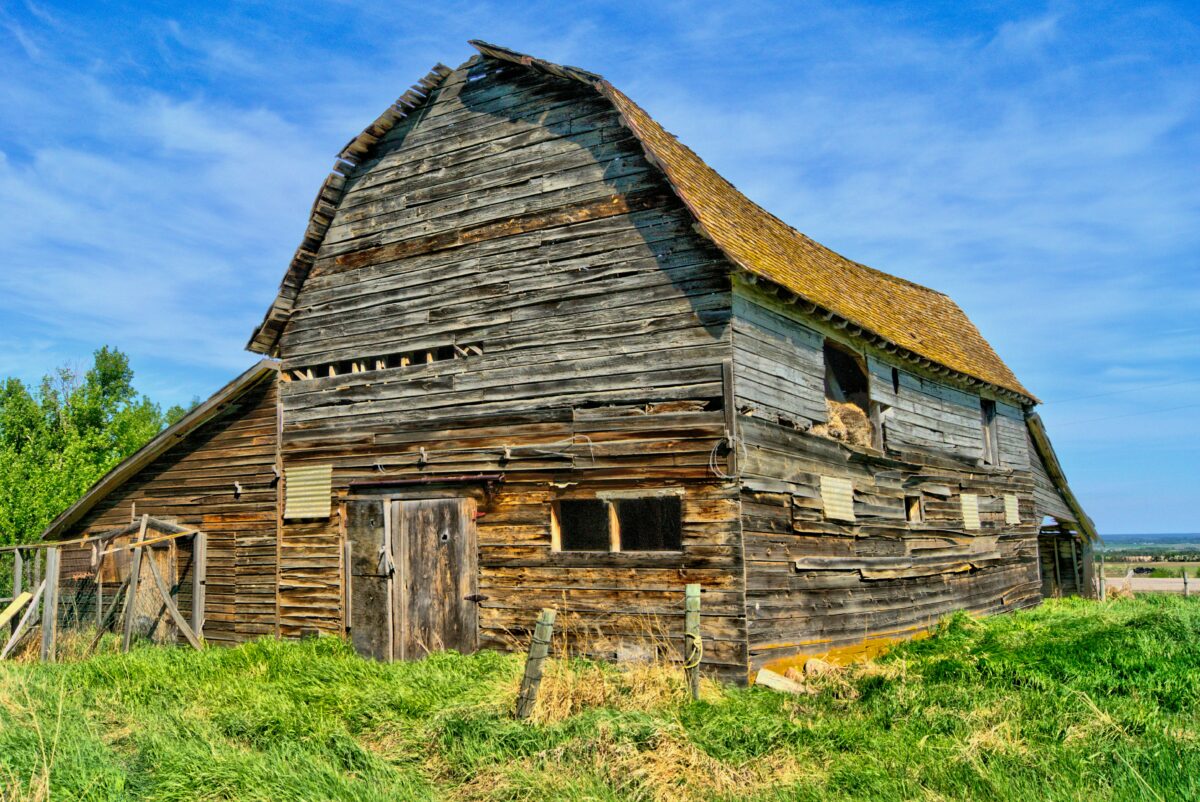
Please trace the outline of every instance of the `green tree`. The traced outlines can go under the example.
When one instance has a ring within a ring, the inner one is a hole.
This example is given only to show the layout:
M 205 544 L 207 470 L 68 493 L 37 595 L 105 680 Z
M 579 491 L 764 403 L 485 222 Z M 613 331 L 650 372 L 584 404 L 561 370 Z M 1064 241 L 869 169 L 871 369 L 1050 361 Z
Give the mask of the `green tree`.
M 128 356 L 107 346 L 95 351 L 92 366 L 82 374 L 64 367 L 45 377 L 35 391 L 16 378 L 7 378 L 0 389 L 0 544 L 33 541 L 53 518 L 71 504 L 99 478 L 161 430 L 167 421 L 160 408 L 135 390 Z

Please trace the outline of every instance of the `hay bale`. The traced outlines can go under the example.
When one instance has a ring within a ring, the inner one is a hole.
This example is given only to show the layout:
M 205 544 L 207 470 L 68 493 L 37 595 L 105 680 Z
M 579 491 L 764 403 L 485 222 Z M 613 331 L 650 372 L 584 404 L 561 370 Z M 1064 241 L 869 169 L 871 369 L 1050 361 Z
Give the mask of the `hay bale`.
M 867 414 L 856 403 L 836 401 L 826 398 L 827 422 L 813 427 L 811 432 L 854 445 L 864 447 L 873 447 L 873 426 Z

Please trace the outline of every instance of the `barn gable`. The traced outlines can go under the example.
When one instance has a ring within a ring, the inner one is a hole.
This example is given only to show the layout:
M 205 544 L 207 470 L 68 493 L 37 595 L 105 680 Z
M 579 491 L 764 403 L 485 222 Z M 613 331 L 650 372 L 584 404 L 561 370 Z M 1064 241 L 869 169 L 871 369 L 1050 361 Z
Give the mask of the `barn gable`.
M 982 384 L 1023 404 L 1034 400 L 958 306 L 944 294 L 851 261 L 810 239 L 753 203 L 665 130 L 630 99 L 598 75 L 577 68 L 561 66 L 477 40 L 470 43 L 489 58 L 520 65 L 538 74 L 574 81 L 588 87 L 618 112 L 621 123 L 632 132 L 650 164 L 659 169 L 692 216 L 694 224 L 737 266 L 755 278 L 787 292 L 810 313 L 820 313 L 838 320 L 864 339 L 910 361 L 976 385 Z M 305 269 L 290 268 L 279 297 L 249 343 L 250 350 L 271 353 L 320 242 L 313 237 L 325 233 L 332 205 L 344 186 L 344 172 L 335 172 L 318 197 L 306 240 L 297 255 Z M 345 149 L 338 159 L 358 162 L 372 159 L 381 139 L 394 129 L 401 106 L 394 106 Z M 449 71 L 440 65 L 415 88 L 427 96 L 408 94 L 423 102 L 436 94 Z M 351 162 L 339 161 L 341 171 L 351 168 Z

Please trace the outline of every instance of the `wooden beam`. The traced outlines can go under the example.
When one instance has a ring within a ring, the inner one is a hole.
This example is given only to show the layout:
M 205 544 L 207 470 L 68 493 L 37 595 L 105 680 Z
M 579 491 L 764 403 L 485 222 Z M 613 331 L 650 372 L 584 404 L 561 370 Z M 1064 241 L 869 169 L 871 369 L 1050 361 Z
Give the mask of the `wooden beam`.
M 33 594 L 28 592 L 20 592 L 0 614 L 0 628 L 12 621 L 16 619 L 17 614 L 27 603 L 33 599 Z
M 5 659 L 22 639 L 34 619 L 47 584 L 43 579 L 34 593 L 31 602 L 17 627 L 0 653 L 0 659 Z
M 129 579 L 126 579 L 119 585 L 117 590 L 107 612 L 103 616 L 98 626 L 97 631 L 87 650 L 87 654 L 93 652 L 104 634 L 112 624 L 114 619 L 122 597 L 129 583 Z

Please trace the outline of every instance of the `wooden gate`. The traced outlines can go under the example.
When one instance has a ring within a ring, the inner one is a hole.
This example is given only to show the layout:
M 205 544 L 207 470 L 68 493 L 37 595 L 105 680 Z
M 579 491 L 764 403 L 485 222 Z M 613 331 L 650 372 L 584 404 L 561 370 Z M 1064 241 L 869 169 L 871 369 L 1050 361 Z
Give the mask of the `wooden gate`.
M 478 626 L 477 593 L 477 547 L 472 498 L 434 498 L 409 500 L 379 499 L 355 499 L 347 502 L 348 614 L 351 641 L 360 653 L 379 659 L 418 659 L 431 652 L 452 649 L 468 654 L 477 648 Z

